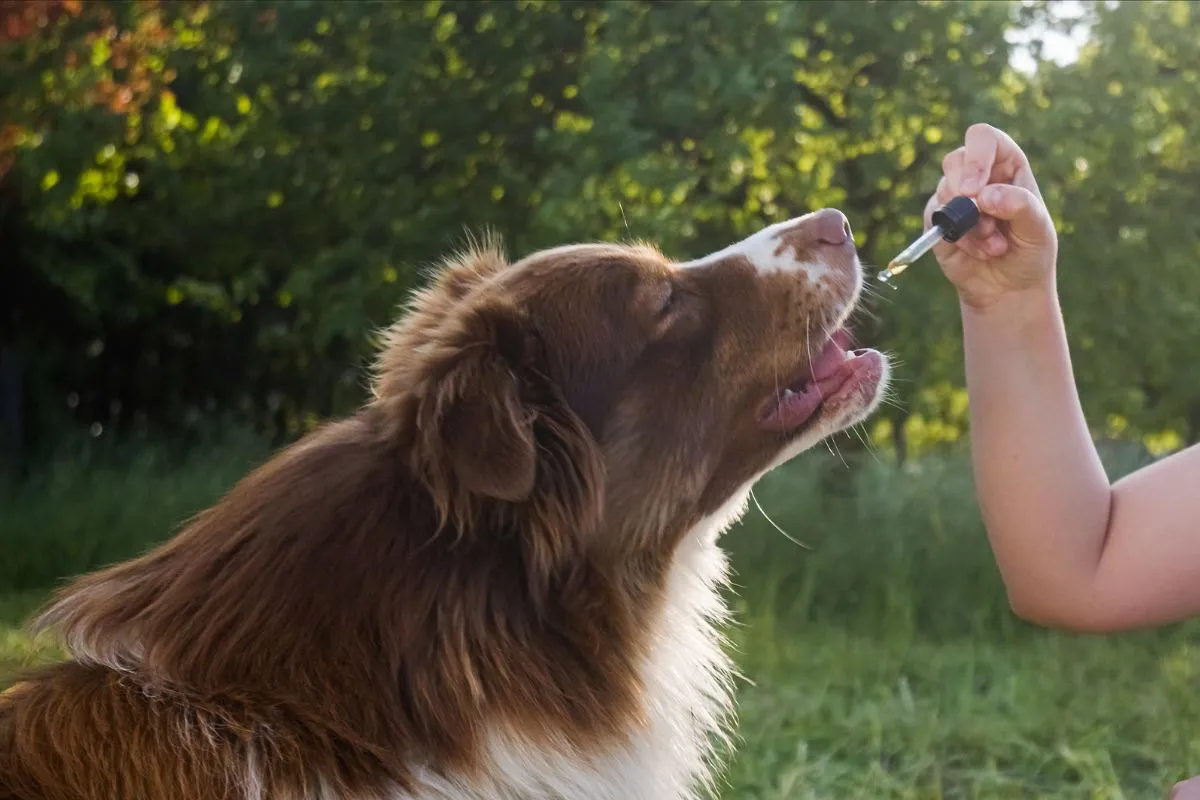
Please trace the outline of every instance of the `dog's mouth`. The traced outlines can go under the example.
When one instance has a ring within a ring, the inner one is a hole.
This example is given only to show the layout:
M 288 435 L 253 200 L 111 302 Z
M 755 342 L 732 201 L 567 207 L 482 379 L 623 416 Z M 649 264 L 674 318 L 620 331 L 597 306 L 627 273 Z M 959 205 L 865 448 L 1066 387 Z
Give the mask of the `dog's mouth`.
M 877 351 L 867 348 L 851 348 L 851 335 L 844 329 L 839 329 L 827 339 L 813 355 L 807 368 L 789 384 L 776 390 L 764 405 L 759 422 L 768 430 L 789 434 L 795 434 L 809 427 L 820 415 L 824 408 L 841 402 L 867 383 L 878 382 L 882 373 L 883 355 Z

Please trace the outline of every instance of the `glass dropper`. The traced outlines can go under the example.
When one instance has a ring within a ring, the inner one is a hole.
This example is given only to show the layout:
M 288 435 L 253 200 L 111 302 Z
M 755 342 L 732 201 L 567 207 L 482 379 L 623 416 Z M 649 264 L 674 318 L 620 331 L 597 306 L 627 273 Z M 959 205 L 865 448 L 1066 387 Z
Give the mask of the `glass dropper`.
M 931 250 L 939 240 L 954 242 L 963 236 L 978 222 L 980 215 L 978 207 L 971 198 L 964 196 L 957 196 L 933 213 L 931 218 L 932 226 L 888 263 L 887 267 L 878 274 L 878 281 L 886 283 Z

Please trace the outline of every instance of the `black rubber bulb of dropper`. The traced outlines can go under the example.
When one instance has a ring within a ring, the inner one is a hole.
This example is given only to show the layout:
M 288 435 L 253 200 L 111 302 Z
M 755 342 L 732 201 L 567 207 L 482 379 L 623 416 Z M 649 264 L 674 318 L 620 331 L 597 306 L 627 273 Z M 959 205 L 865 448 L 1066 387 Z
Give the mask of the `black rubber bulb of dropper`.
M 944 241 L 955 242 L 977 224 L 980 218 L 980 211 L 975 201 L 968 196 L 956 196 L 931 215 L 932 224 L 942 228 Z

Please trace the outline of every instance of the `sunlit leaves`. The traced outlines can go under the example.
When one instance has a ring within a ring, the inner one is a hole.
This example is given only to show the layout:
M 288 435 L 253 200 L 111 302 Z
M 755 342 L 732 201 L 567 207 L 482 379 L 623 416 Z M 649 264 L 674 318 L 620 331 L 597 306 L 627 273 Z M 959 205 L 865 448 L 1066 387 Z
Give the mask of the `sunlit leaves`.
M 1059 279 L 1076 356 L 1075 365 L 1085 407 L 1096 428 L 1105 434 L 1105 418 L 1121 419 L 1121 435 L 1149 435 L 1158 447 L 1171 440 L 1170 431 L 1192 440 L 1200 436 L 1200 378 L 1182 366 L 1200 328 L 1200 275 L 1195 268 L 1200 256 L 1200 227 L 1193 221 L 1200 196 L 1200 158 L 1185 132 L 1200 127 L 1200 75 L 1200 37 L 1173 9 L 1186 4 L 1126 3 L 1094 7 L 1094 39 L 1075 66 L 1047 71 L 1042 88 L 1051 111 L 1021 121 L 1026 138 L 1037 143 L 1033 154 L 1052 210 L 1063 223 Z
M 1170 225 L 1195 198 L 1196 151 L 1185 133 L 1200 126 L 1195 34 L 1177 21 L 1179 5 L 1126 4 L 1105 18 L 1105 34 L 1079 65 L 1034 82 L 1009 68 L 1007 35 L 1014 17 L 1045 13 L 1044 4 L 704 2 L 675 3 L 511 3 L 466 1 L 414 3 L 116 3 L 58 4 L 38 36 L 0 41 L 0 65 L 18 79 L 0 106 L 0 156 L 16 154 L 30 194 L 30 225 L 50 242 L 116 240 L 112 251 L 77 268 L 57 266 L 51 280 L 91 303 L 98 274 L 123 274 L 122 319 L 177 313 L 173 324 L 221 334 L 237 344 L 239 380 L 281 403 L 331 408 L 319 391 L 281 390 L 313 375 L 337 375 L 369 352 L 369 330 L 386 322 L 424 265 L 457 243 L 464 229 L 496 228 L 515 255 L 570 240 L 647 238 L 679 258 L 706 253 L 773 221 L 832 204 L 847 212 L 866 261 L 880 264 L 921 230 L 920 212 L 938 177 L 940 160 L 971 122 L 984 119 L 1012 128 L 1028 146 L 1064 235 L 1064 260 L 1106 261 L 1107 281 L 1082 282 L 1095 268 L 1060 270 L 1074 325 L 1094 343 L 1079 359 L 1081 381 L 1100 407 L 1119 409 L 1136 429 L 1166 428 L 1168 402 L 1114 391 L 1123 379 L 1102 372 L 1118 331 L 1136 332 L 1141 308 L 1158 301 L 1174 332 L 1188 330 L 1196 249 L 1185 259 Z M 962 381 L 957 303 L 931 262 L 915 268 L 857 324 L 861 336 L 894 352 L 903 363 L 894 428 L 935 441 L 961 434 L 964 418 L 950 403 Z M 1170 346 L 1152 346 L 1122 368 L 1161 395 L 1171 388 Z M 1112 297 L 1114 285 L 1130 295 L 1125 308 L 1097 315 L 1081 309 L 1085 299 Z M 193 331 L 193 359 L 217 358 L 204 336 Z M 1160 272 L 1117 275 L 1153 256 Z M 1170 298 L 1154 287 L 1159 275 L 1169 276 Z M 1139 235 L 1121 239 L 1117 219 Z

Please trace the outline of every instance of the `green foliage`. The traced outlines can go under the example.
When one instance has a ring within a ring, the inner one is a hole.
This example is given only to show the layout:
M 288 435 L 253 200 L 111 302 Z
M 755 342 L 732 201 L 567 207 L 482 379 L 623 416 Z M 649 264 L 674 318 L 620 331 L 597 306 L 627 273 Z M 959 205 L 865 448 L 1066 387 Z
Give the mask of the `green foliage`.
M 371 331 L 386 323 L 429 263 L 460 242 L 464 230 L 497 229 L 515 254 L 570 240 L 645 238 L 681 259 L 717 249 L 767 223 L 831 204 L 847 211 L 866 262 L 881 264 L 920 229 L 919 215 L 947 153 L 972 121 L 987 120 L 1011 130 L 1028 150 L 1063 232 L 1061 280 L 1082 391 L 1096 426 L 1112 434 L 1200 436 L 1199 378 L 1177 364 L 1197 321 L 1196 157 L 1183 132 L 1196 128 L 1200 42 L 1190 6 L 1177 3 L 1125 3 L 1084 8 L 1096 37 L 1078 64 L 1021 75 L 1010 66 L 1012 31 L 1031 24 L 1055 25 L 1053 4 L 760 2 L 291 2 L 124 3 L 74 4 L 39 35 L 0 42 L 6 123 L 0 142 L 16 159 L 8 178 L 19 241 L 13 251 L 19 290 L 9 293 L 0 335 L 40 354 L 32 382 L 39 406 L 59 408 L 68 393 L 80 394 L 73 417 L 123 430 L 130 420 L 186 424 L 230 413 L 283 436 L 359 402 Z M 858 331 L 901 359 L 898 406 L 881 411 L 877 434 L 905 455 L 961 437 L 961 348 L 953 293 L 930 261 L 908 271 L 896 290 L 870 300 Z
M 1143 434 L 1170 428 L 1192 442 L 1200 438 L 1200 374 L 1188 366 L 1200 318 L 1200 153 L 1188 131 L 1200 130 L 1200 31 L 1194 6 L 1184 3 L 1123 3 L 1113 8 L 1097 6 L 1092 40 L 1076 65 L 1046 73 L 1035 106 L 1045 111 L 1024 121 L 1038 167 L 1048 173 L 1048 199 L 1062 229 L 1060 281 L 1079 381 L 1090 419 L 1117 432 Z

